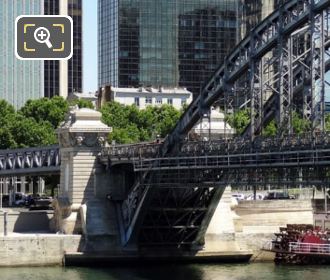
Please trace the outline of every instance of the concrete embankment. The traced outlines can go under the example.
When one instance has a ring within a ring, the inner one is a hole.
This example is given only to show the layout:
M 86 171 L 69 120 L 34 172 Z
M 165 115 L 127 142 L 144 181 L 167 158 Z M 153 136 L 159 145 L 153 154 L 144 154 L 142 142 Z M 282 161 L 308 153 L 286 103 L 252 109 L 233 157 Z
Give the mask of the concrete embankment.
M 18 233 L 45 233 L 50 231 L 50 223 L 53 217 L 53 211 L 49 210 L 49 211 L 45 210 L 35 211 L 29 211 L 25 209 L 14 209 L 8 208 L 10 209 L 6 209 L 7 213 L 7 233 L 13 232 Z M 4 229 L 3 227 L 4 223 L 4 213 L 0 211 L 0 234 Z
M 252 250 L 253 254 L 251 261 L 273 261 L 274 257 L 274 253 L 266 252 L 261 250 L 265 243 L 271 240 L 275 237 L 274 233 L 279 231 L 279 227 L 284 227 L 288 224 L 313 224 L 313 210 L 311 200 L 263 200 L 259 201 L 242 201 L 234 207 L 232 207 L 233 215 L 233 219 L 235 227 L 235 239 L 240 249 Z
M 12 233 L 6 236 L 0 235 L 0 267 L 19 266 L 39 266 L 62 265 L 63 258 L 65 250 L 74 251 L 78 251 L 81 241 L 81 235 L 67 235 L 45 234 L 18 234 Z
M 287 224 L 313 223 L 313 214 L 311 202 L 307 200 L 265 201 L 244 201 L 235 206 L 231 205 L 231 193 L 229 189 L 224 194 L 218 206 L 207 231 L 204 250 L 193 256 L 187 256 L 181 260 L 189 262 L 215 261 L 213 262 L 245 261 L 253 254 L 251 261 L 273 261 L 273 254 L 261 251 L 262 246 L 274 237 L 274 233 Z M 33 265 L 37 266 L 56 265 L 61 265 L 64 256 L 67 251 L 66 259 L 73 264 L 86 262 L 87 265 L 102 261 L 115 264 L 119 262 L 136 262 L 137 260 L 150 261 L 150 256 L 145 256 L 130 254 L 126 255 L 114 254 L 88 254 L 80 253 L 84 245 L 81 235 L 43 234 L 28 234 L 32 227 L 36 231 L 46 231 L 53 214 L 46 212 L 25 213 L 12 211 L 8 215 L 8 236 L 4 236 L 1 232 L 4 228 L 0 226 L 0 266 L 26 266 Z M 173 256 L 164 256 L 163 260 L 170 259 L 174 260 Z M 0 215 L 0 223 L 3 223 L 2 217 Z
M 274 233 L 279 231 L 279 227 L 284 227 L 288 224 L 313 224 L 313 210 L 311 200 L 268 200 L 246 201 L 241 201 L 236 205 L 232 204 L 230 187 L 228 187 L 225 191 L 217 208 L 207 231 L 205 239 L 206 240 L 205 251 L 211 251 L 224 252 L 228 251 L 240 253 L 241 252 L 249 252 L 253 255 L 250 261 L 273 261 L 274 257 L 274 253 L 266 252 L 261 250 L 265 244 L 274 238 Z
M 21 208 L 7 208 L 0 212 L 0 267 L 9 266 L 38 266 L 61 265 L 65 251 L 77 251 L 81 248 L 82 240 L 81 235 L 64 235 L 51 233 L 51 228 L 53 217 L 53 211 L 39 210 L 41 211 L 31 211 Z M 4 211 L 7 211 L 7 236 L 4 235 Z

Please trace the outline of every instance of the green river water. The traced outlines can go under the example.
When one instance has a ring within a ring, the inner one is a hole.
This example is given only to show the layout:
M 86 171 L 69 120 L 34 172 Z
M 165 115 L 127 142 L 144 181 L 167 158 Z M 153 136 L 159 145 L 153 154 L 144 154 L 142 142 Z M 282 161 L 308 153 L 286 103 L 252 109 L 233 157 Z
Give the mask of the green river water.
M 35 268 L 0 268 L 0 280 L 245 280 L 250 279 L 289 280 L 293 279 L 302 280 L 330 280 L 330 266 L 276 266 L 271 263 L 256 263 L 258 264 L 224 265 L 173 265 L 155 266 L 145 265 L 137 267 L 105 268 L 65 268 L 57 267 Z

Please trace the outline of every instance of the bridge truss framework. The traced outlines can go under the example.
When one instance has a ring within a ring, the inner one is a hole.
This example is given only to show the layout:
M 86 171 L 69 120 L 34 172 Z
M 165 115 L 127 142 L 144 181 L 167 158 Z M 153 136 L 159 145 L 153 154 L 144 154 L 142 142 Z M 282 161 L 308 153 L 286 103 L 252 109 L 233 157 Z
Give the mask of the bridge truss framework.
M 200 96 L 193 101 L 183 115 L 172 132 L 166 138 L 163 144 L 157 147 L 127 147 L 127 154 L 119 149 L 105 151 L 104 162 L 110 166 L 124 160 L 131 159 L 138 177 L 122 206 L 124 245 L 137 240 L 141 246 L 160 246 L 169 243 L 178 248 L 184 246 L 192 248 L 202 245 L 206 230 L 225 185 L 230 184 L 256 185 L 261 184 L 310 184 L 328 186 L 329 160 L 330 153 L 329 138 L 326 134 L 318 135 L 325 130 L 324 111 L 325 90 L 328 84 L 326 73 L 330 65 L 330 0 L 289 0 L 254 29 L 227 57 L 224 63 L 204 86 Z M 241 138 L 215 143 L 207 143 L 205 148 L 201 143 L 184 144 L 187 134 L 199 120 L 209 113 L 210 107 L 216 105 L 221 107 L 227 114 L 234 113 L 243 106 L 247 107 L 250 113 L 250 123 Z M 311 134 L 300 139 L 294 136 L 292 122 L 294 112 L 301 115 L 311 125 Z M 278 135 L 275 139 L 266 139 L 260 136 L 265 128 L 273 119 L 277 123 Z M 191 205 L 182 210 L 180 215 L 173 215 L 178 205 Z M 285 150 L 285 141 L 290 137 L 294 140 L 286 142 L 290 147 Z M 306 146 L 299 145 L 299 141 L 305 141 Z M 190 204 L 193 200 L 196 204 Z

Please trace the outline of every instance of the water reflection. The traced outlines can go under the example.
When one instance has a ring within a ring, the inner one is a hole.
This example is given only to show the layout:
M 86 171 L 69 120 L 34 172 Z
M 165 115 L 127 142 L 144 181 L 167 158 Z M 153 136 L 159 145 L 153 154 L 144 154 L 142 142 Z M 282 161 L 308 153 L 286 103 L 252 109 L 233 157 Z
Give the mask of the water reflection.
M 270 280 L 308 280 L 313 279 L 324 280 L 329 279 L 330 268 L 326 266 L 276 266 L 270 263 L 261 263 L 259 264 L 225 265 L 181 265 L 153 266 L 148 265 L 136 267 L 108 268 L 97 268 L 93 269 L 83 268 L 62 268 L 58 267 L 44 268 L 0 268 L 0 280 L 253 280 L 265 279 Z

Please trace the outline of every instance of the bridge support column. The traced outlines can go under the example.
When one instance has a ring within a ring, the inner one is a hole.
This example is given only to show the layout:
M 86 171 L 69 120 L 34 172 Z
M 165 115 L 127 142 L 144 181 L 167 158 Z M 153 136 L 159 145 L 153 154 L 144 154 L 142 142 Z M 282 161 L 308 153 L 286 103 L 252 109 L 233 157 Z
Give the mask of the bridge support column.
M 237 216 L 233 212 L 231 209 L 231 188 L 229 185 L 225 190 L 219 203 L 216 209 L 206 232 L 205 239 L 205 251 L 216 252 L 214 251 L 223 252 L 238 252 L 240 249 L 236 242 L 235 237 L 235 233 L 234 220 Z
M 93 208 L 102 209 L 107 200 L 105 195 L 98 200 L 97 193 L 97 188 L 105 189 L 101 186 L 105 180 L 99 181 L 96 174 L 104 172 L 97 158 L 102 148 L 106 143 L 107 136 L 111 129 L 101 122 L 101 113 L 93 110 L 84 108 L 71 110 L 66 120 L 57 131 L 59 139 L 61 158 L 61 168 L 59 198 L 54 202 L 55 213 L 54 226 L 56 231 L 70 234 L 83 232 L 87 234 L 89 225 L 93 223 L 94 218 L 102 217 L 102 213 L 98 214 L 88 210 Z M 95 205 L 89 209 L 89 204 Z

